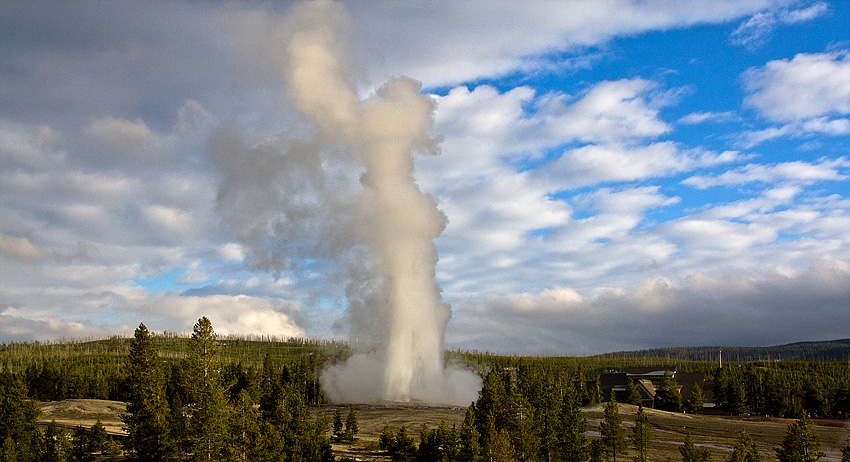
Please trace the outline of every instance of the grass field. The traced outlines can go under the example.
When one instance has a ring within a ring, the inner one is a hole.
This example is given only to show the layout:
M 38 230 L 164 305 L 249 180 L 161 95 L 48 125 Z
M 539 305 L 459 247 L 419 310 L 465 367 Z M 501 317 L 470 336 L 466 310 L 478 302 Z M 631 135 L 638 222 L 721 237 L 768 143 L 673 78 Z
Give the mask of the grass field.
M 649 452 L 649 460 L 663 462 L 669 458 L 674 461 L 682 460 L 678 448 L 690 432 L 697 445 L 708 448 L 711 452 L 713 461 L 723 461 L 728 457 L 741 429 L 746 429 L 758 444 L 764 462 L 776 460 L 774 448 L 781 444 L 787 425 L 793 420 L 764 417 L 740 417 L 689 415 L 647 409 L 651 425 L 653 444 Z M 442 421 L 460 428 L 466 409 L 457 408 L 393 405 L 357 405 L 359 434 L 354 444 L 334 444 L 334 451 L 338 459 L 350 457 L 360 461 L 385 461 L 390 459 L 376 450 L 379 435 L 385 425 L 396 431 L 403 425 L 417 438 L 423 424 L 433 429 Z M 41 403 L 42 412 L 40 420 L 45 423 L 53 420 L 70 428 L 81 425 L 89 427 L 99 418 L 109 432 L 116 435 L 122 434 L 120 415 L 125 410 L 122 402 L 99 400 L 66 400 L 57 402 Z M 837 462 L 841 459 L 840 449 L 850 443 L 850 421 L 816 420 L 815 432 L 819 435 L 826 456 L 820 461 Z M 603 405 L 595 405 L 584 408 L 591 437 L 598 436 L 598 427 L 603 415 Z M 627 435 L 631 432 L 636 406 L 620 404 L 619 408 Z M 327 405 L 315 410 L 324 414 L 331 420 L 334 410 L 339 409 L 344 417 L 348 406 Z

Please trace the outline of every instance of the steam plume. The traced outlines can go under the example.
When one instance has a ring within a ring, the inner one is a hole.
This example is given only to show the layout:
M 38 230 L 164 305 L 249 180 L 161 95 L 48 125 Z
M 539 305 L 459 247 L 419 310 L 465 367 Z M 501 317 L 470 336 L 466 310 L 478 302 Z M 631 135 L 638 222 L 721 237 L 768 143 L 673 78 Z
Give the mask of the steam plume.
M 219 197 L 219 208 L 254 250 L 255 262 L 270 269 L 281 270 L 297 264 L 297 257 L 333 260 L 348 276 L 349 318 L 369 327 L 381 345 L 371 353 L 358 355 L 323 372 L 322 384 L 332 400 L 342 402 L 407 401 L 465 405 L 474 400 L 481 381 L 471 372 L 445 368 L 442 351 L 443 335 L 451 309 L 443 303 L 433 276 L 438 258 L 433 240 L 441 234 L 447 222 L 433 197 L 422 192 L 414 181 L 414 154 L 436 154 L 437 146 L 432 136 L 434 101 L 420 92 L 421 84 L 409 78 L 392 78 L 365 99 L 361 99 L 350 81 L 342 34 L 349 20 L 341 5 L 321 0 L 295 6 L 284 50 L 284 81 L 293 106 L 317 129 L 309 141 L 276 140 L 277 146 L 247 146 L 238 135 L 224 133 L 210 143 L 213 158 L 227 175 Z M 262 171 L 252 172 L 266 181 L 249 183 L 243 162 L 232 162 L 234 149 L 251 158 L 262 158 Z M 336 170 L 343 165 L 355 166 L 361 173 L 358 185 L 346 183 L 346 174 Z M 245 210 L 249 197 L 262 197 L 265 205 L 278 208 L 251 207 L 253 214 Z M 292 181 L 287 187 L 274 184 L 275 180 Z M 352 200 L 343 199 L 339 192 L 351 192 Z M 297 250 L 287 243 L 302 242 Z M 304 176 L 291 170 L 304 168 Z

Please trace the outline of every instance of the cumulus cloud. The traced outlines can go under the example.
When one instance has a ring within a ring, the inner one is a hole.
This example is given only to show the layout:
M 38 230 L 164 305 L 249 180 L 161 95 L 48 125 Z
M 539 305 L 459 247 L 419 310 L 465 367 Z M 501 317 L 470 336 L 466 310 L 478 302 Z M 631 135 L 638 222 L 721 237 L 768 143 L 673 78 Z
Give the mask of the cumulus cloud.
M 131 303 L 141 321 L 151 328 L 181 332 L 188 332 L 200 317 L 205 316 L 210 319 L 217 333 L 221 335 L 239 334 L 244 335 L 266 335 L 284 338 L 293 337 L 303 337 L 306 333 L 296 323 L 292 316 L 298 313 L 303 308 L 300 303 L 264 297 L 256 297 L 244 295 L 231 296 L 225 295 L 169 297 L 136 300 Z
M 778 122 L 786 122 L 823 116 L 843 115 L 850 113 L 850 83 L 846 77 L 850 70 L 850 53 L 844 50 L 826 53 L 800 54 L 791 59 L 770 61 L 765 66 L 749 70 L 744 76 L 746 88 L 750 93 L 744 102 L 770 120 Z

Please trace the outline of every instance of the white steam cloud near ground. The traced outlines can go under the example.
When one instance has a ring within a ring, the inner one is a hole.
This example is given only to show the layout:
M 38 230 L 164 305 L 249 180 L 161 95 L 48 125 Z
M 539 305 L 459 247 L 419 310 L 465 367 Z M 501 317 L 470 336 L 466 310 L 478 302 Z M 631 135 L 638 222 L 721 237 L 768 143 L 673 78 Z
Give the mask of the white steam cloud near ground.
M 431 136 L 435 102 L 421 91 L 421 83 L 405 77 L 392 78 L 367 98 L 361 99 L 353 84 L 345 50 L 348 16 L 341 5 L 322 0 L 296 5 L 281 40 L 285 43 L 281 70 L 289 98 L 304 118 L 300 130 L 255 144 L 230 128 L 213 137 L 210 148 L 226 179 L 219 195 L 219 209 L 239 230 L 259 266 L 276 271 L 290 269 L 304 261 L 331 260 L 330 267 L 349 273 L 349 307 L 362 321 L 378 328 L 370 333 L 374 351 L 356 354 L 345 363 L 332 366 L 321 374 L 324 390 L 334 402 L 417 401 L 439 404 L 465 405 L 474 400 L 481 381 L 473 372 L 444 368 L 443 339 L 451 308 L 443 304 L 434 277 L 438 257 L 434 241 L 445 228 L 446 220 L 433 197 L 421 191 L 414 181 L 414 154 L 436 155 L 437 143 Z M 316 235 L 315 246 L 292 248 L 286 243 L 301 242 L 310 234 Z M 350 181 L 359 172 L 359 185 Z

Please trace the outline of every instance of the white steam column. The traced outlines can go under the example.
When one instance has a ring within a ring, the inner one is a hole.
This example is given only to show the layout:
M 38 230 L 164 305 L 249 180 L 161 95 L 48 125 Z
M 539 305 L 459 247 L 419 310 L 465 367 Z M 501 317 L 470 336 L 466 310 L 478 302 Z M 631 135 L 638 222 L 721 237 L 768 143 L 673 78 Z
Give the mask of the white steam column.
M 476 398 L 481 379 L 470 372 L 444 368 L 442 350 L 443 334 L 450 315 L 449 308 L 441 302 L 434 276 L 438 258 L 433 240 L 443 232 L 446 221 L 433 198 L 420 190 L 413 178 L 414 152 L 435 153 L 435 143 L 428 135 L 433 125 L 434 101 L 420 92 L 422 84 L 407 78 L 391 79 L 376 91 L 374 96 L 362 101 L 347 78 L 347 68 L 337 30 L 348 25 L 348 16 L 340 5 L 322 0 L 298 5 L 293 12 L 298 28 L 287 42 L 288 64 L 285 75 L 290 95 L 299 110 L 320 128 L 324 135 L 361 151 L 365 172 L 362 177 L 363 191 L 358 204 L 358 212 L 366 238 L 383 279 L 384 315 L 375 321 L 383 323 L 384 343 L 378 351 L 368 355 L 356 355 L 346 363 L 325 371 L 322 378 L 324 388 L 334 401 L 419 401 L 441 404 L 467 405 Z

